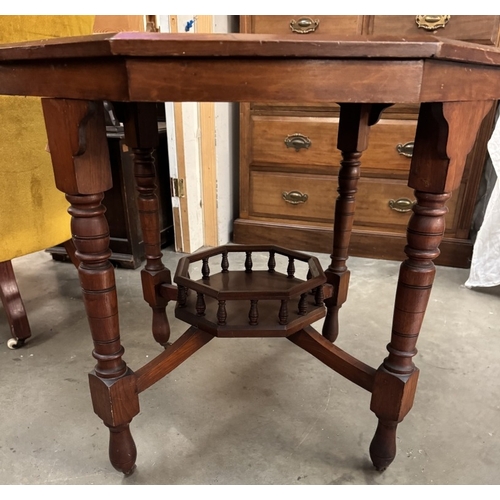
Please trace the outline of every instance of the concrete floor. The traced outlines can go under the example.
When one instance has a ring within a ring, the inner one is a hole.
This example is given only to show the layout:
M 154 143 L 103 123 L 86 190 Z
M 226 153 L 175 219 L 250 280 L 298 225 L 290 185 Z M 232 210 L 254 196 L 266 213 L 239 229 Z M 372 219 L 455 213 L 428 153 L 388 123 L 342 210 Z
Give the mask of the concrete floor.
M 500 484 L 500 379 L 498 372 L 500 347 L 500 289 L 469 290 L 463 287 L 469 271 L 439 267 L 415 360 L 421 372 L 414 408 L 398 428 L 398 456 L 385 473 L 374 471 L 367 452 L 377 421 L 369 406 L 370 396 L 285 339 L 215 339 L 165 378 L 141 395 L 141 412 L 130 425 L 138 448 L 138 469 L 127 479 L 113 469 L 107 459 L 108 431 L 91 409 L 87 375 L 93 365 L 90 337 L 75 269 L 71 265 L 52 261 L 49 254 L 43 252 L 15 260 L 14 265 L 33 331 L 32 339 L 20 350 L 8 350 L 6 342 L 10 335 L 4 316 L 0 315 L 0 398 L 3 416 L 0 420 L 0 484 L 199 485 L 300 485 L 341 485 Z M 395 262 L 350 258 L 352 272 L 349 299 L 341 312 L 341 335 L 337 345 L 376 368 L 385 356 L 391 323 L 392 305 L 399 264 Z M 142 298 L 138 271 L 116 269 L 125 360 L 135 370 L 162 351 L 149 334 L 150 312 Z M 174 319 L 171 304 L 168 309 L 172 325 L 172 341 L 182 334 L 187 326 Z M 173 271 L 180 254 L 165 251 L 165 262 Z M 318 255 L 323 264 L 329 263 L 327 255 Z

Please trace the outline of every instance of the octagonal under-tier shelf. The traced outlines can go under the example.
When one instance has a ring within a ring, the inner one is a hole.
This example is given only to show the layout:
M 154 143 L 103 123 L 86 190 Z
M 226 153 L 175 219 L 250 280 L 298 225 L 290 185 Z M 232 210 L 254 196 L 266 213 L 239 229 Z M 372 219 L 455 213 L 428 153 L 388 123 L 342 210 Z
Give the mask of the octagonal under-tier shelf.
M 178 284 L 178 300 L 175 312 L 177 318 L 219 337 L 287 336 L 324 317 L 323 286 L 326 281 L 326 277 L 317 258 L 303 253 L 271 245 L 227 245 L 206 250 L 189 255 L 180 259 L 173 281 Z M 267 269 L 255 269 L 252 258 L 254 252 L 267 253 Z M 296 260 L 306 264 L 307 273 L 303 280 L 296 276 L 295 267 Z M 190 270 L 195 263 L 201 263 L 201 278 L 191 279 Z M 220 257 L 220 271 L 211 274 L 210 266 L 216 257 Z M 276 256 L 285 256 L 286 268 L 282 270 L 276 267 Z M 243 254 L 239 260 L 245 263 L 236 265 L 230 262 L 229 254 Z

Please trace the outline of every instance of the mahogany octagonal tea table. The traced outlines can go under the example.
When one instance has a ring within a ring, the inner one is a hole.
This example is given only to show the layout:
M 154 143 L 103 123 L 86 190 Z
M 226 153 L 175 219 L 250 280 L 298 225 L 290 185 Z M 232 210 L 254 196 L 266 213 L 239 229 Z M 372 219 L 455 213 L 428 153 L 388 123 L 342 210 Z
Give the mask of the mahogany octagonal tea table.
M 80 261 L 79 275 L 97 362 L 89 376 L 93 408 L 110 431 L 109 459 L 116 469 L 130 475 L 135 466 L 137 451 L 128 425 L 139 412 L 139 394 L 165 376 L 214 337 L 285 337 L 354 383 L 372 393 L 370 408 L 379 420 L 369 452 L 376 469 L 384 470 L 396 455 L 396 428 L 412 407 L 419 372 L 412 360 L 435 274 L 433 260 L 438 256 L 448 198 L 460 183 L 467 155 L 473 146 L 481 122 L 500 95 L 500 52 L 494 48 L 436 38 L 303 38 L 237 34 L 217 35 L 123 33 L 0 45 L 0 94 L 40 96 L 42 101 L 56 184 L 69 200 L 73 238 Z M 162 262 L 153 152 L 158 143 L 155 103 L 171 101 L 340 104 L 340 114 L 337 147 L 342 153 L 335 213 L 331 264 L 323 272 L 317 260 L 305 254 L 272 246 L 223 246 L 181 259 L 174 280 Z M 407 231 L 406 259 L 400 267 L 388 353 L 378 368 L 371 367 L 337 347 L 338 313 L 347 296 L 349 271 L 346 267 L 362 153 L 368 146 L 369 131 L 385 108 L 395 103 L 420 104 L 420 109 L 408 185 L 415 190 L 416 201 Z M 112 101 L 125 128 L 126 142 L 133 154 L 139 210 L 147 258 L 141 274 L 144 298 L 152 308 L 152 334 L 165 349 L 154 359 L 133 372 L 125 363 L 120 338 L 114 271 L 110 263 L 109 236 L 102 194 L 111 187 L 111 173 L 107 148 L 103 101 Z M 175 300 L 176 316 L 191 325 L 186 332 L 170 345 L 166 305 Z M 252 252 L 265 252 L 269 259 L 266 270 L 253 269 Z M 192 262 L 201 262 L 202 276 L 198 279 L 189 273 Z M 231 263 L 232 252 L 241 252 L 246 264 L 238 267 Z M 307 276 L 296 276 L 297 259 L 308 266 Z M 325 316 L 322 333 L 316 332 L 310 324 Z M 285 271 L 276 268 L 276 255 L 288 262 Z

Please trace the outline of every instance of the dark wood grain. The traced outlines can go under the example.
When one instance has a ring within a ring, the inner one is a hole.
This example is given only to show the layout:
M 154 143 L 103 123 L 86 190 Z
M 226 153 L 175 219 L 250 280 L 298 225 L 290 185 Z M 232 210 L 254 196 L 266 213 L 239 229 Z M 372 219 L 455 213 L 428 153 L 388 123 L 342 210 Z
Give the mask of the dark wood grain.
M 137 380 L 137 388 L 138 392 L 142 392 L 168 374 L 214 337 L 210 334 L 194 327 L 190 327 L 178 340 L 166 347 L 165 351 L 160 354 L 148 363 L 135 372 Z
M 406 37 L 385 35 L 364 36 L 360 35 L 326 35 L 312 39 L 299 38 L 293 35 L 251 34 L 196 34 L 126 33 L 100 34 L 81 37 L 56 39 L 0 45 L 0 61 L 61 59 L 62 58 L 96 58 L 114 56 L 153 57 L 161 56 L 184 57 L 207 57 L 211 58 L 228 57 L 275 57 L 280 56 L 290 58 L 354 58 L 411 59 L 431 58 L 494 65 L 500 64 L 500 52 L 493 48 L 454 40 L 442 39 L 435 36 L 410 36 Z M 184 43 L 189 36 L 189 44 Z
M 376 370 L 368 365 L 358 360 L 338 347 L 332 344 L 319 333 L 311 327 L 307 327 L 288 337 L 288 339 L 314 356 L 325 364 L 351 381 L 370 392 L 373 390 L 375 374 Z

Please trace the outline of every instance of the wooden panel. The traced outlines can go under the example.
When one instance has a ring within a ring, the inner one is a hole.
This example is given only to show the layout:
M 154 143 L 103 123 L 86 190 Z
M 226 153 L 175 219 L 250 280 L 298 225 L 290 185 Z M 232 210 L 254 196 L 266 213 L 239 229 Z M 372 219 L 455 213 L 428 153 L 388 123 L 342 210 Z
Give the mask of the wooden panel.
M 444 100 L 463 101 L 476 101 L 478 97 L 477 92 L 478 85 L 483 85 L 481 93 L 481 99 L 486 100 L 496 100 L 500 90 L 500 79 L 497 73 L 491 68 L 487 66 L 479 66 L 469 67 L 465 64 L 450 63 L 445 61 L 440 62 L 430 60 L 425 62 L 422 83 L 421 98 L 423 102 L 440 102 Z
M 462 40 L 491 45 L 497 45 L 499 26 L 499 16 L 473 15 L 451 15 L 450 20 L 444 28 L 440 28 L 434 31 L 427 31 L 417 26 L 415 15 L 404 15 L 400 16 L 388 15 L 375 15 L 373 22 L 373 34 L 378 35 L 392 35 L 399 36 L 426 35 L 439 36 L 458 40 Z
M 30 63 L 17 64 L 12 66 L 0 65 L 0 94 L 5 95 L 27 95 L 94 100 L 97 96 L 101 99 L 113 101 L 126 101 L 128 97 L 126 69 L 124 63 L 115 60 L 104 59 L 86 63 L 76 60 L 61 62 L 56 64 Z M 89 84 L 92 78 L 100 78 L 99 93 L 94 86 Z M 74 76 L 83 71 L 84 65 L 88 81 Z
M 251 127 L 251 161 L 255 164 L 279 164 L 283 163 L 289 165 L 339 165 L 341 157 L 336 147 L 338 127 L 338 118 L 311 118 L 259 116 L 253 116 Z M 294 134 L 301 134 L 311 141 L 309 148 L 296 150 L 292 147 L 287 147 L 284 139 Z
M 321 175 L 292 175 L 285 173 L 257 171 L 252 171 L 250 177 L 250 216 L 291 219 L 301 221 L 332 223 L 336 198 L 337 180 L 335 176 Z M 359 226 L 385 228 L 393 229 L 404 232 L 411 212 L 402 213 L 389 208 L 389 200 L 407 199 L 414 201 L 413 190 L 407 186 L 405 181 L 382 179 L 360 178 L 358 189 L 354 225 Z M 295 205 L 284 201 L 282 193 L 297 191 L 307 196 L 307 201 Z M 448 204 L 449 212 L 446 219 L 448 233 L 453 231 L 453 225 L 456 208 L 459 197 L 453 197 Z
M 385 179 L 380 179 L 360 178 L 358 192 L 356 196 L 356 212 L 353 223 L 357 226 L 371 226 L 389 230 L 399 228 L 403 233 L 406 229 L 411 212 L 403 213 L 391 209 L 389 205 L 390 200 L 407 199 L 414 201 L 415 199 L 413 189 L 408 187 L 406 181 Z M 455 196 L 451 198 L 447 204 L 449 211 L 446 217 L 447 232 L 453 232 L 454 228 L 454 219 L 459 196 Z
M 264 15 L 260 16 L 252 16 L 250 24 L 251 33 L 268 34 L 277 34 L 284 35 L 297 34 L 297 36 L 332 35 L 342 35 L 357 34 L 361 33 L 361 16 L 351 15 L 338 16 L 312 15 Z M 315 22 L 318 21 L 317 28 L 312 32 L 304 34 L 300 34 L 292 31 L 290 24 L 295 21 L 294 25 L 304 18 L 308 18 Z
M 335 176 L 317 175 L 292 175 L 285 173 L 254 171 L 250 173 L 250 216 L 279 217 L 297 220 L 312 221 L 333 222 L 334 207 L 337 183 Z M 282 196 L 282 192 L 298 191 L 303 194 L 307 194 L 308 198 L 304 203 L 294 205 L 286 202 Z
M 128 32 L 145 32 L 145 20 L 143 15 L 96 15 L 95 17 L 93 29 L 94 33 L 105 33 Z
M 195 65 L 186 64 L 187 58 L 157 58 L 151 61 L 139 58 L 129 58 L 126 62 L 129 79 L 129 100 L 215 102 L 283 102 L 283 95 L 295 102 L 327 103 L 338 102 L 420 103 L 420 84 L 423 68 L 423 60 L 394 61 L 376 60 L 365 60 L 361 62 L 356 59 L 349 60 L 327 59 L 319 61 L 299 58 L 292 60 L 267 58 L 257 61 L 243 58 L 231 60 L 227 58 L 200 60 Z M 263 89 L 262 80 L 274 83 Z M 204 81 L 204 87 L 200 89 L 198 82 Z M 219 84 L 223 77 L 225 85 Z M 230 88 L 238 89 L 232 94 Z M 365 82 L 370 82 L 369 88 Z
M 411 158 L 405 156 L 399 153 L 397 149 L 398 145 L 404 145 L 409 142 L 414 142 L 417 120 L 405 120 L 383 119 L 373 126 L 370 131 L 368 148 L 363 154 L 361 158 L 362 170 L 369 168 L 375 168 L 385 170 L 396 170 L 401 172 L 405 172 L 409 171 Z
M 332 249 L 333 230 L 331 226 L 322 226 L 311 223 L 301 224 L 290 222 L 284 222 L 274 223 L 269 221 L 253 220 L 238 218 L 234 224 L 234 242 L 239 244 L 266 243 L 284 246 L 292 246 L 298 250 L 331 253 Z M 354 228 L 351 236 L 350 255 L 361 257 L 401 261 L 407 258 L 403 250 L 406 244 L 406 237 L 404 233 L 386 232 L 360 229 Z M 445 237 L 440 245 L 441 255 L 433 261 L 438 265 L 465 268 L 469 268 L 472 254 L 472 242 L 468 240 Z
M 279 116 L 265 116 L 253 115 L 251 123 L 251 160 L 252 164 L 273 165 L 278 164 L 311 166 L 315 165 L 324 166 L 339 166 L 342 157 L 337 147 L 338 118 L 289 117 Z M 408 172 L 411 159 L 398 153 L 397 148 L 399 144 L 405 144 L 414 140 L 416 127 L 416 120 L 394 120 L 390 119 L 381 121 L 370 129 L 369 147 L 361 158 L 362 168 L 375 168 L 385 170 L 396 170 Z M 298 132 L 310 140 L 309 148 L 296 150 L 292 147 L 287 147 L 285 143 L 286 138 Z

